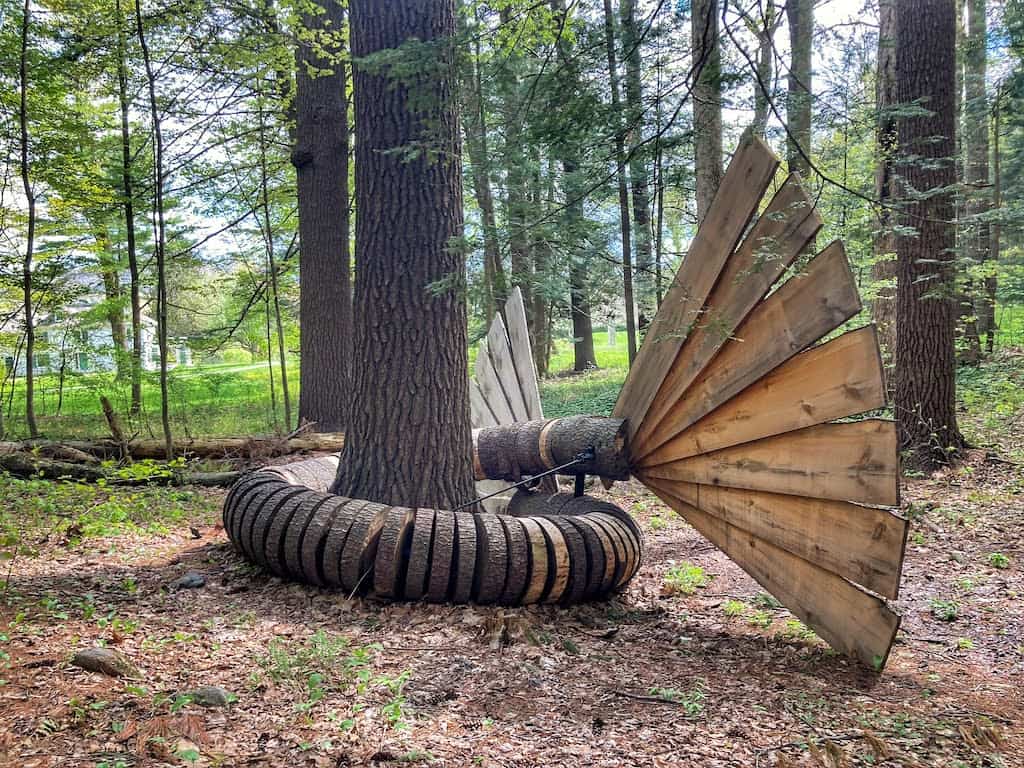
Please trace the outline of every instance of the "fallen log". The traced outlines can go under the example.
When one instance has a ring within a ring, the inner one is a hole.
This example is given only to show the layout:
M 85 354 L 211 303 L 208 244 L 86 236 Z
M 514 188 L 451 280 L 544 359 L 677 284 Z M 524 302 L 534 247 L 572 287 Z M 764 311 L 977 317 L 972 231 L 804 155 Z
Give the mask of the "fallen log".
M 258 459 L 308 452 L 340 452 L 344 441 L 342 433 L 317 433 L 289 437 L 267 436 L 177 439 L 174 443 L 175 455 L 188 457 L 218 459 L 237 458 Z M 22 452 L 38 452 L 44 455 L 79 461 L 87 460 L 84 455 L 101 459 L 122 458 L 122 445 L 116 440 L 105 438 L 94 440 L 33 440 L 0 442 L 0 455 Z M 137 459 L 165 459 L 165 446 L 162 440 L 131 440 L 127 444 L 130 457 Z M 72 459 L 73 452 L 78 456 Z
M 593 416 L 576 416 L 506 424 L 474 430 L 474 468 L 477 479 L 519 481 L 525 476 L 534 476 L 571 462 L 583 452 L 593 451 L 591 459 L 559 472 L 566 475 L 590 474 L 618 480 L 628 479 L 630 471 L 626 442 L 626 433 L 624 420 Z
M 92 483 L 103 481 L 112 486 L 165 485 L 198 485 L 208 487 L 226 487 L 231 485 L 244 473 L 240 471 L 208 472 L 173 472 L 152 474 L 144 477 L 119 477 L 116 471 L 111 472 L 92 464 L 86 464 L 50 459 L 34 453 L 21 451 L 0 454 L 0 469 L 18 477 L 54 480 L 69 480 Z

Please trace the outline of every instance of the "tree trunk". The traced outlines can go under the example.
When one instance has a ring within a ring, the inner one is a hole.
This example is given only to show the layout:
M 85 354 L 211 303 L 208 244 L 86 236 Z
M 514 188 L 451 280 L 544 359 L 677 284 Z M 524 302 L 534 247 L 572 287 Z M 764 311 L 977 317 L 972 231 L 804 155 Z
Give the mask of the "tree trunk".
M 169 416 L 167 314 L 166 267 L 165 249 L 166 237 L 163 191 L 164 180 L 163 161 L 163 142 L 161 122 L 156 93 L 155 75 L 144 30 L 141 9 L 141 0 L 135 0 L 136 29 L 142 53 L 146 77 L 154 143 L 153 151 L 155 168 L 154 187 L 155 238 L 154 247 L 157 272 L 157 329 L 160 363 L 161 417 L 167 460 L 173 459 L 174 449 Z
M 696 75 L 693 98 L 694 148 L 697 215 L 698 225 L 702 222 L 710 208 L 722 179 L 721 53 L 718 42 L 719 32 L 717 0 L 695 0 L 692 4 L 691 27 L 692 53 Z
M 987 66 L 987 35 L 986 0 L 967 0 L 968 22 L 965 51 L 964 110 L 965 177 L 967 226 L 964 245 L 968 268 L 986 263 L 990 255 L 990 224 L 982 219 L 992 208 L 989 174 L 989 136 L 990 124 L 986 88 Z M 994 309 L 988 301 L 987 292 L 971 290 L 974 300 L 972 309 L 976 318 L 976 335 L 987 334 L 994 320 Z M 972 280 L 968 283 L 972 288 L 983 287 L 983 281 Z M 980 339 L 977 349 L 980 357 Z
M 987 353 L 991 354 L 994 350 L 995 337 L 998 330 L 995 318 L 995 311 L 997 292 L 997 271 L 1001 255 L 1001 228 L 1002 206 L 1001 161 L 1000 132 L 1001 100 L 1002 94 L 997 92 L 993 107 L 993 207 L 998 215 L 991 227 L 991 248 L 989 273 L 985 278 L 986 310 L 992 313 L 987 319 L 986 348 Z
M 765 137 L 770 105 L 772 95 L 770 91 L 773 82 L 774 38 L 780 19 L 779 9 L 773 0 L 767 0 L 759 25 L 754 25 L 752 30 L 758 41 L 758 53 L 756 67 L 756 81 L 754 87 L 754 117 L 751 128 L 757 136 Z
M 22 304 L 25 329 L 25 408 L 27 428 L 31 437 L 38 437 L 38 431 L 34 403 L 34 358 L 35 340 L 33 292 L 33 263 L 36 220 L 36 195 L 30 179 L 29 141 L 28 132 L 28 66 L 27 57 L 31 12 L 30 0 L 24 0 L 21 30 L 19 64 L 19 122 L 20 142 L 21 178 L 27 205 L 27 227 L 25 249 L 22 265 Z
M 896 214 L 892 207 L 896 204 L 898 192 L 895 186 L 897 179 L 896 157 L 898 137 L 895 109 L 897 105 L 896 84 L 896 0 L 881 0 L 879 8 L 880 19 L 877 57 L 876 102 L 878 115 L 876 129 L 876 145 L 877 161 L 875 177 L 875 193 L 880 203 L 876 234 L 874 240 L 874 263 L 871 269 L 872 280 L 881 284 L 871 304 L 872 319 L 877 326 L 884 356 L 890 368 L 895 354 L 897 329 L 896 320 Z M 894 381 L 889 377 L 890 388 Z
M 636 20 L 636 0 L 620 0 L 620 11 L 622 30 L 623 56 L 626 70 L 625 91 L 628 110 L 629 167 L 633 207 L 633 235 L 635 243 L 636 265 L 635 291 L 637 308 L 637 325 L 641 332 L 645 330 L 656 312 L 655 299 L 649 182 L 649 174 L 643 144 L 644 111 L 641 72 L 641 43 Z
M 631 248 L 631 232 L 628 190 L 626 176 L 625 144 L 623 135 L 622 116 L 615 49 L 614 18 L 612 13 L 611 0 L 604 0 L 604 24 L 613 117 L 615 124 L 616 175 L 617 179 L 620 221 L 623 278 L 623 296 L 627 338 L 627 352 L 629 364 L 632 365 L 637 352 L 636 321 L 634 307 L 633 270 Z
M 551 349 L 551 323 L 553 310 L 549 287 L 555 278 L 551 273 L 554 261 L 551 244 L 543 227 L 535 227 L 532 232 L 530 251 L 533 257 L 532 270 L 536 287 L 531 298 L 531 304 L 527 305 L 528 321 L 531 331 L 531 349 L 538 378 L 543 378 L 548 374 Z M 539 148 L 535 147 L 532 203 L 536 212 L 548 210 L 554 198 L 554 175 L 550 168 L 546 178 L 543 172 Z
M 132 344 L 131 349 L 131 398 L 130 413 L 135 416 L 140 412 L 142 403 L 142 320 L 140 274 L 137 255 L 134 204 L 133 173 L 133 158 L 130 141 L 128 83 L 125 43 L 124 20 L 120 0 L 115 0 L 115 10 L 117 17 L 117 68 L 122 158 L 121 174 L 122 180 L 123 206 L 126 231 L 126 252 L 128 261 Z
M 897 239 L 898 269 L 897 307 L 899 326 L 897 339 L 895 408 L 906 465 L 926 471 L 947 462 L 965 445 L 957 427 L 955 405 L 955 359 L 954 204 L 949 188 L 956 182 L 955 149 L 955 99 L 954 95 L 956 23 L 953 4 L 947 0 L 919 0 L 897 3 L 897 97 L 900 105 L 922 102 L 928 113 L 899 118 L 899 153 L 905 194 L 915 192 L 906 202 L 902 224 L 917 231 L 915 237 L 902 230 Z
M 117 378 L 122 380 L 128 376 L 130 372 L 122 303 L 123 299 L 123 291 L 121 283 L 119 265 L 112 252 L 112 245 L 109 234 L 104 227 L 99 227 L 94 235 L 98 251 L 98 262 L 104 289 L 107 322 L 110 329 L 113 346 L 113 354 L 117 372 Z
M 466 145 L 472 171 L 474 195 L 480 212 L 482 230 L 485 285 L 484 320 L 489 323 L 495 312 L 503 308 L 508 294 L 508 287 L 500 251 L 490 170 L 490 161 L 482 84 L 480 35 L 476 39 L 476 54 L 471 73 L 471 81 L 466 89 L 466 115 L 464 122 Z
M 360 264 L 357 272 L 352 409 L 333 493 L 395 505 L 450 509 L 474 497 L 469 407 L 464 255 L 458 246 L 463 224 L 458 116 L 454 91 L 456 14 L 454 0 L 393 0 L 384 14 L 375 0 L 352 0 L 350 5 L 355 104 L 356 154 L 356 250 Z M 388 57 L 417 56 L 416 67 L 397 66 L 397 73 L 373 54 L 382 52 Z M 395 49 L 415 39 L 411 51 Z M 431 57 L 424 63 L 425 45 Z
M 813 8 L 813 0 L 790 0 L 786 5 L 791 47 L 786 106 L 788 130 L 787 147 L 788 170 L 798 172 L 806 178 L 810 175 L 811 137 L 812 86 Z
M 339 431 L 345 427 L 349 407 L 352 317 L 349 241 L 349 144 L 347 76 L 342 39 L 346 12 L 338 0 L 318 0 L 315 4 L 323 13 L 304 13 L 296 51 L 295 124 L 295 146 L 291 158 L 296 171 L 299 225 L 300 320 L 299 423 L 313 423 L 317 431 Z

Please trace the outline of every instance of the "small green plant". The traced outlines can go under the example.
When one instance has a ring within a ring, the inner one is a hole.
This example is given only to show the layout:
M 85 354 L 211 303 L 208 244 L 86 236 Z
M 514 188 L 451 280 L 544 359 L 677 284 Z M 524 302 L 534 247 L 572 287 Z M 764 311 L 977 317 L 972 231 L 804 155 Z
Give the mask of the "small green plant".
M 685 561 L 682 565 L 674 566 L 667 571 L 663 583 L 663 592 L 668 595 L 674 595 L 678 594 L 691 595 L 699 588 L 707 586 L 714 578 L 711 574 L 707 574 L 703 568 Z
M 807 641 L 816 639 L 817 635 L 810 629 L 800 621 L 796 619 L 790 619 L 785 622 L 784 628 L 779 634 L 783 637 Z
M 738 600 L 730 599 L 723 606 L 723 611 L 725 615 L 731 618 L 737 617 L 743 615 L 747 608 L 746 604 L 743 602 Z
M 1010 558 L 1006 555 L 1000 552 L 992 552 L 987 557 L 987 561 L 990 566 L 999 569 L 1006 569 L 1010 567 Z
M 751 599 L 754 605 L 760 608 L 770 610 L 777 610 L 782 608 L 782 604 L 773 596 L 765 592 L 760 592 Z
M 666 522 L 660 517 L 654 514 L 649 520 L 649 524 L 652 531 L 658 531 L 666 527 Z
M 648 691 L 649 695 L 681 706 L 688 716 L 695 717 L 703 712 L 706 699 L 706 683 L 702 680 L 697 680 L 692 688 L 687 691 L 657 686 L 652 686 Z
M 933 599 L 930 604 L 931 614 L 937 619 L 944 622 L 951 622 L 956 620 L 959 615 L 959 605 L 956 601 L 937 599 Z
M 962 651 L 966 651 L 973 650 L 975 646 L 973 640 L 965 637 L 961 637 L 957 638 L 956 645 L 957 649 Z
M 773 619 L 772 615 L 768 612 L 764 610 L 750 611 L 746 616 L 746 621 L 749 626 L 760 628 L 767 628 L 771 626 Z

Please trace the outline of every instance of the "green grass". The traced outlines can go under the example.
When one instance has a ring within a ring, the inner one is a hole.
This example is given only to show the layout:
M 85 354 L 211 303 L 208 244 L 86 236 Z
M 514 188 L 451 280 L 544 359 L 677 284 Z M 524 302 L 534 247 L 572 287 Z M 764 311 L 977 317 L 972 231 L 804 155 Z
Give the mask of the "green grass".
M 266 364 L 222 364 L 172 370 L 169 383 L 172 430 L 177 435 L 214 436 L 267 433 L 284 428 L 279 371 L 275 368 L 277 400 L 276 418 L 272 409 Z M 127 419 L 129 391 L 126 383 L 104 374 L 73 375 L 66 380 L 61 408 L 57 413 L 58 383 L 55 375 L 38 378 L 36 398 L 37 416 L 43 436 L 55 438 L 82 438 L 106 435 L 108 430 L 99 406 L 99 394 L 106 394 L 126 423 L 126 429 L 142 438 L 161 435 L 159 387 L 155 372 L 145 374 L 143 414 L 135 419 Z M 618 331 L 614 348 L 607 345 L 607 333 L 602 329 L 595 334 L 595 350 L 599 369 L 579 374 L 572 373 L 573 349 L 571 339 L 557 339 L 550 363 L 550 376 L 539 384 L 545 415 L 555 417 L 577 414 L 610 415 L 627 372 L 626 332 Z M 1006 425 L 1024 413 L 1024 370 L 1019 356 L 998 353 L 980 368 L 962 368 L 958 373 L 959 396 L 968 411 L 961 426 L 970 441 L 978 445 L 994 444 L 1002 452 L 1019 457 L 1024 448 L 1009 441 L 993 441 L 992 436 L 1006 433 Z M 1024 344 L 1024 306 L 1001 306 L 996 310 L 1001 324 L 1000 348 Z M 9 392 L 3 404 L 7 439 L 25 438 L 23 381 L 19 379 L 12 399 Z M 293 359 L 288 370 L 294 420 L 297 411 L 299 367 Z

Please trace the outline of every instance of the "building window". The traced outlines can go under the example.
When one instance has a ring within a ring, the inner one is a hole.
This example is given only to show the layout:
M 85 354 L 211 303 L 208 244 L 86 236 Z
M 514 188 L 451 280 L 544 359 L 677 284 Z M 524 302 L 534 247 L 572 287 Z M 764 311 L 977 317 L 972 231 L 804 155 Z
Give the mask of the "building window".
M 87 354 L 88 353 L 80 352 L 77 355 L 77 366 L 80 371 L 89 371 L 89 358 Z
M 44 368 L 48 368 L 50 364 L 50 359 L 49 354 L 37 354 L 33 356 L 34 363 L 34 367 L 40 369 Z
M 4 360 L 5 364 L 5 369 L 8 374 L 14 367 L 15 362 L 13 356 L 5 356 Z

